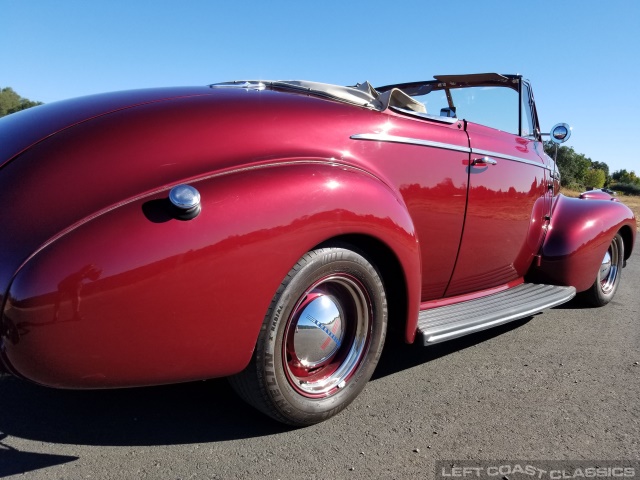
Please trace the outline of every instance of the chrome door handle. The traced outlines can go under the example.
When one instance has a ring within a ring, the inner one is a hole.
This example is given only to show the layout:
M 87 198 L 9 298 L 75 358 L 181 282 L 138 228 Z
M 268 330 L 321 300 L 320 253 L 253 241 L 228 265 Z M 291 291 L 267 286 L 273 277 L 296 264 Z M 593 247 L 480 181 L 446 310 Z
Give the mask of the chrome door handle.
M 474 166 L 497 165 L 497 161 L 487 156 L 479 158 L 477 158 L 472 160 L 471 165 Z

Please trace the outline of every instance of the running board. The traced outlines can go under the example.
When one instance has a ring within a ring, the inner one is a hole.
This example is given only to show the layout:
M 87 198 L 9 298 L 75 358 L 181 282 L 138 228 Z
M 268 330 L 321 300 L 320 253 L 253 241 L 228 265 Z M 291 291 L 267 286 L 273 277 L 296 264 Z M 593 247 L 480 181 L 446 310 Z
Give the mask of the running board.
M 459 303 L 425 310 L 421 311 L 418 318 L 417 341 L 421 339 L 425 346 L 449 340 L 519 319 L 525 318 L 542 311 L 569 301 L 576 295 L 575 287 L 570 287 L 525 283 L 515 287 L 493 294 Z

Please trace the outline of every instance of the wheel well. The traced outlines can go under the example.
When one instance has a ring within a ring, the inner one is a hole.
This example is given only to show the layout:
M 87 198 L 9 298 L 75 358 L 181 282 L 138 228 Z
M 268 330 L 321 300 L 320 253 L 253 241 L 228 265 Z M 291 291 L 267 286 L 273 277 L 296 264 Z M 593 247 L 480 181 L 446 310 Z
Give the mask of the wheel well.
M 398 259 L 392 249 L 382 242 L 372 237 L 365 235 L 350 234 L 332 238 L 313 248 L 333 247 L 338 246 L 345 247 L 355 250 L 369 260 L 378 271 L 382 279 L 387 297 L 389 334 L 404 336 L 404 329 L 407 319 L 407 287 L 404 272 Z
M 625 260 L 629 258 L 631 254 L 633 246 L 633 237 L 632 233 L 631 228 L 625 225 L 619 231 L 624 243 L 624 258 Z

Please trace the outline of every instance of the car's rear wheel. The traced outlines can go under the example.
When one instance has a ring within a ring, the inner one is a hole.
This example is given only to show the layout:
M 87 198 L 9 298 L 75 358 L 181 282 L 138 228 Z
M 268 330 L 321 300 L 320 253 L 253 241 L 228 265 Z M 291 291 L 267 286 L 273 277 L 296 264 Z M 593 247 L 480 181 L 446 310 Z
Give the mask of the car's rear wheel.
M 624 259 L 624 243 L 620 234 L 618 232 L 613 238 L 604 256 L 592 287 L 584 293 L 584 298 L 590 303 L 595 306 L 604 306 L 612 300 L 619 286 Z
M 244 371 L 230 379 L 232 385 L 242 398 L 261 411 L 284 423 L 301 426 L 320 422 L 340 412 L 358 395 L 371 376 L 381 353 L 386 333 L 387 317 L 386 297 L 381 279 L 375 268 L 360 254 L 345 248 L 322 248 L 310 252 L 303 256 L 289 273 L 277 291 L 265 318 L 251 362 Z

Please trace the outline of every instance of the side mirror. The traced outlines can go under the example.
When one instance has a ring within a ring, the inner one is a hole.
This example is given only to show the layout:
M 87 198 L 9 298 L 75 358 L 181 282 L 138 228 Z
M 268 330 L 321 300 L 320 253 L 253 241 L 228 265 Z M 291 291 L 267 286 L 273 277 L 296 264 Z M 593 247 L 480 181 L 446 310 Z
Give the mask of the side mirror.
M 569 125 L 565 123 L 559 123 L 552 127 L 550 134 L 550 140 L 554 143 L 558 145 L 565 142 L 570 138 L 571 134 L 571 129 Z

